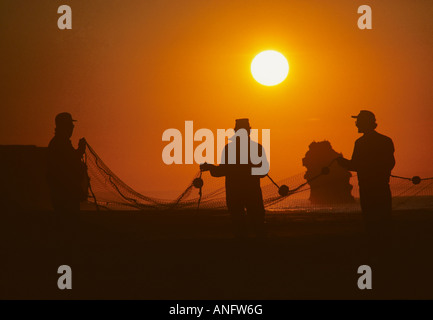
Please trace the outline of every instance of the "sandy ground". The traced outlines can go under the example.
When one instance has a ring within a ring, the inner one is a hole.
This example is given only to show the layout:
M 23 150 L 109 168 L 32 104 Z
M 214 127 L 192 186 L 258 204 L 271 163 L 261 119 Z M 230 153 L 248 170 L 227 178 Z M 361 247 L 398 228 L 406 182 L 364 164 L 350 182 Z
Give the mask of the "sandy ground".
M 0 298 L 5 299 L 433 299 L 433 211 L 396 211 L 393 217 L 393 233 L 387 237 L 389 242 L 384 250 L 378 251 L 374 244 L 370 247 L 364 234 L 361 214 L 299 213 L 268 213 L 266 217 L 267 238 L 237 240 L 232 238 L 229 217 L 225 211 L 103 212 L 82 212 L 67 228 L 50 212 L 3 212 L 1 226 L 1 248 L 2 252 Z M 72 269 L 73 290 L 58 290 L 57 285 L 57 267 L 68 264 Z M 357 285 L 359 266 L 365 264 L 372 266 L 373 290 L 360 290 Z

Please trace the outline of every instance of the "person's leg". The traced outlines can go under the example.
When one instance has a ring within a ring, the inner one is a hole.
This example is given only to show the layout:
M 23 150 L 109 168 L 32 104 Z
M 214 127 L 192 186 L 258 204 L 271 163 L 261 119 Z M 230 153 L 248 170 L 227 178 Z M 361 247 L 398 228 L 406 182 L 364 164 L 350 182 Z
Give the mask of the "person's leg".
M 382 196 L 383 200 L 383 212 L 383 227 L 390 240 L 391 240 L 393 232 L 392 227 L 392 196 L 389 184 L 386 184 L 383 188 L 383 192 Z
M 375 221 L 377 218 L 377 198 L 374 190 L 366 187 L 360 187 L 359 191 L 360 193 L 360 202 L 361 208 L 365 229 L 365 233 L 368 240 L 371 240 L 373 235 L 375 232 Z
M 370 266 L 376 279 L 376 284 L 375 288 L 377 293 L 384 297 L 391 293 L 390 284 L 392 281 L 389 276 L 390 267 L 392 264 L 392 255 L 390 254 L 391 234 L 390 230 L 391 206 L 391 194 L 389 188 L 382 186 L 377 186 L 370 192 L 361 193 L 361 200 L 363 213 L 366 226 L 367 241 L 370 255 Z
M 388 184 L 376 186 L 376 192 L 371 197 L 371 206 L 373 226 L 372 235 L 374 239 L 377 250 L 379 250 L 381 255 L 386 253 L 389 249 L 390 242 L 392 235 L 391 236 L 391 225 L 392 199 L 391 192 Z
M 68 201 L 68 197 L 61 193 L 55 193 L 52 197 L 52 204 L 54 211 L 54 228 L 51 242 L 53 246 L 52 261 L 53 265 L 57 267 L 63 264 L 70 264 L 74 250 L 71 249 L 73 241 L 71 240 L 73 236 L 71 232 L 71 219 L 75 206 Z
M 58 192 L 52 192 L 51 196 L 51 200 L 52 206 L 54 210 L 54 221 L 55 233 L 57 234 L 56 238 L 63 237 L 63 236 L 65 232 L 66 225 L 65 220 L 65 213 L 68 209 L 66 199 L 64 195 Z
M 389 260 L 392 247 L 393 240 L 392 223 L 391 219 L 392 209 L 392 198 L 390 189 L 388 185 L 383 185 L 378 191 L 376 199 L 375 216 L 375 223 L 374 236 L 377 249 L 378 253 L 381 257 L 382 260 Z
M 392 198 L 390 189 L 388 184 L 378 184 L 370 187 L 360 187 L 360 197 L 361 207 L 366 227 L 367 234 L 377 239 L 382 239 L 384 235 L 389 233 L 391 220 L 392 204 Z
M 265 236 L 264 220 L 265 216 L 265 211 L 262 194 L 261 190 L 255 190 L 248 198 L 246 205 L 247 213 L 248 217 L 251 222 L 256 237 L 261 237 Z
M 231 216 L 232 223 L 233 233 L 236 238 L 242 238 L 247 236 L 247 230 L 245 220 L 245 213 L 244 208 L 239 206 L 239 207 L 229 209 Z
M 229 213 L 231 218 L 232 226 L 232 231 L 235 237 L 237 238 L 246 237 L 245 218 L 245 212 L 243 202 L 239 199 L 235 197 L 227 196 L 226 200 Z
M 364 248 L 367 254 L 366 261 L 362 262 L 368 265 L 374 269 L 377 262 L 376 245 L 374 238 L 375 231 L 374 214 L 374 203 L 375 201 L 368 189 L 360 186 L 359 193 L 360 191 L 360 203 L 361 207 L 364 226 Z
M 71 245 L 75 243 L 77 233 L 76 229 L 78 226 L 78 218 L 80 207 L 80 202 L 66 194 L 57 193 L 52 196 L 52 204 L 54 209 L 55 233 L 54 233 L 59 245 L 64 248 L 70 247 Z

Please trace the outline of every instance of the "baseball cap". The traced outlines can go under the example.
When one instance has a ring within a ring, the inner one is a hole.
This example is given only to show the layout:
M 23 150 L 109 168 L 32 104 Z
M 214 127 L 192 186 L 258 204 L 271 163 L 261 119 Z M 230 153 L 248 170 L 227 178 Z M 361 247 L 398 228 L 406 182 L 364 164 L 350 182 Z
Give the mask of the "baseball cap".
M 358 115 L 354 116 L 350 116 L 353 118 L 367 120 L 375 122 L 376 120 L 374 113 L 370 112 L 372 111 L 365 110 L 361 110 Z
M 60 113 L 55 117 L 55 121 L 56 125 L 60 124 L 71 123 L 76 121 L 78 121 L 73 119 L 71 114 L 66 112 L 62 112 L 64 113 Z

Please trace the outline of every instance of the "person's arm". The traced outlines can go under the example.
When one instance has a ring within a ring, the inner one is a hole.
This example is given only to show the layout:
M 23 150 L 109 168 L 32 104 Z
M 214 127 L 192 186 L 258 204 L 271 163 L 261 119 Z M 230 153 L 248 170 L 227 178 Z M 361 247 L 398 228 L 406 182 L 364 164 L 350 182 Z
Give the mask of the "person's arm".
M 205 164 L 200 164 L 200 170 L 204 172 L 206 171 L 210 171 L 210 174 L 214 177 L 221 177 L 226 175 L 225 165 L 223 164 L 218 165 L 218 166 L 211 164 L 203 163 Z
M 87 145 L 87 143 L 84 137 L 79 140 L 78 147 L 76 150 L 76 152 L 79 158 L 81 159 L 81 158 L 85 152 L 86 147 Z
M 338 159 L 336 160 L 339 165 L 346 169 L 351 170 L 349 169 L 351 166 L 351 160 L 347 159 L 343 157 L 338 157 L 340 158 L 336 158 Z
M 351 160 L 341 157 L 337 158 L 337 163 L 344 168 L 350 171 L 357 171 L 357 167 L 358 151 L 357 144 L 355 141 L 355 144 Z
M 212 164 L 208 164 L 206 163 L 200 165 L 200 170 L 203 171 L 210 171 L 210 174 L 214 177 L 219 177 L 226 176 L 227 168 L 227 163 L 226 165 L 227 160 L 225 154 L 226 156 L 226 147 L 223 151 L 221 157 L 221 164 L 217 166 Z

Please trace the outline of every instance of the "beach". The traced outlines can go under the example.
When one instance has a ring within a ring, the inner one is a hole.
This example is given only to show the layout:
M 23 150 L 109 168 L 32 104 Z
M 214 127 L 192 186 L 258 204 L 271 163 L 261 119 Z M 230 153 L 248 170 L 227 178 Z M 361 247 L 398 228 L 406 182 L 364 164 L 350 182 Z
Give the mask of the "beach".
M 64 221 L 55 217 L 53 212 L 4 212 L 1 227 L 3 254 L 0 298 L 8 299 L 235 299 L 433 299 L 433 282 L 431 248 L 433 237 L 433 212 L 428 210 L 405 210 L 393 212 L 392 233 L 385 249 L 378 253 L 369 245 L 364 232 L 361 213 L 296 212 L 278 213 L 266 212 L 267 237 L 263 239 L 254 238 L 234 239 L 231 233 L 230 217 L 225 210 L 184 210 L 166 211 L 82 211 L 65 225 Z M 368 265 L 372 268 L 373 290 L 360 290 L 356 284 L 360 275 L 357 271 L 360 265 Z M 57 286 L 58 275 L 57 270 L 63 264 L 72 268 L 72 290 L 59 290 Z

